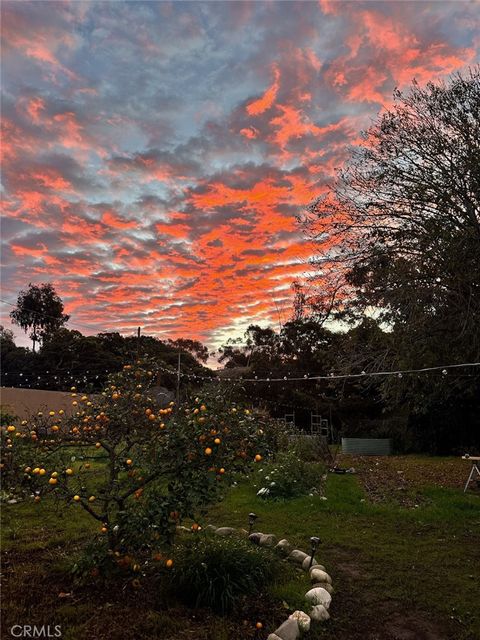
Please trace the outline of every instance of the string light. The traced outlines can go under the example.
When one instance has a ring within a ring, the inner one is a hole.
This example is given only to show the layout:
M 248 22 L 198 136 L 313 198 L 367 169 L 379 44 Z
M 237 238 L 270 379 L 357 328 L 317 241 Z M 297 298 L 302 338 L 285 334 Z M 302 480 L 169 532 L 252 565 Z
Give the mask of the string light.
M 249 378 L 228 377 L 216 375 L 214 371 L 208 376 L 194 373 L 180 372 L 158 364 L 155 368 L 156 372 L 160 372 L 185 379 L 194 381 L 246 383 L 299 382 L 328 380 L 326 381 L 396 376 L 399 380 L 408 374 L 412 375 L 440 371 L 443 377 L 448 376 L 448 369 L 470 368 L 480 366 L 480 362 L 472 362 L 414 369 L 371 372 L 367 372 L 363 370 L 359 373 L 341 374 L 332 373 L 320 375 L 304 374 L 300 377 L 296 376 L 271 377 L 261 378 L 257 375 Z M 61 376 L 48 372 L 42 376 L 38 375 L 33 383 L 38 386 L 40 380 L 49 381 L 61 381 L 61 378 L 75 380 L 71 370 L 65 370 Z M 17 376 L 23 379 L 19 382 L 29 383 L 29 379 L 24 377 L 24 372 L 6 372 L 1 375 L 11 379 Z M 87 375 L 80 375 L 77 379 L 88 382 Z M 106 376 L 117 372 L 106 370 L 102 373 Z M 96 374 L 92 379 L 98 381 L 100 374 Z
M 341 374 L 335 374 L 332 372 L 327 375 L 312 375 L 304 374 L 303 377 L 292 377 L 288 378 L 287 376 L 276 378 L 258 378 L 258 376 L 251 378 L 234 378 L 221 376 L 220 379 L 228 382 L 235 381 L 259 383 L 264 382 L 281 382 L 290 381 L 297 382 L 307 380 L 311 381 L 322 380 L 339 380 L 354 379 L 370 377 L 396 376 L 401 379 L 406 374 L 415 374 L 441 371 L 442 375 L 448 375 L 448 369 L 452 369 L 466 367 L 475 367 L 480 366 L 480 362 L 475 362 L 471 363 L 466 363 L 436 366 L 417 369 L 395 370 L 389 371 L 369 372 L 363 371 L 359 373 Z M 211 376 L 203 376 L 195 374 L 179 373 L 183 377 L 210 380 Z M 178 371 L 158 366 L 158 370 L 174 375 L 178 375 Z

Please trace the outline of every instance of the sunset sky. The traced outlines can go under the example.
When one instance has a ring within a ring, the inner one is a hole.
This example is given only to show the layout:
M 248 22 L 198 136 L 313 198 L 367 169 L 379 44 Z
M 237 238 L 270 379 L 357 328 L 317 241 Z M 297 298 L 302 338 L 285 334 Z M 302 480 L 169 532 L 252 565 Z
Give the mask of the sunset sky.
M 133 332 L 137 326 L 162 338 L 189 337 L 217 345 L 239 335 L 251 322 L 276 325 L 291 315 L 292 281 L 303 275 L 310 248 L 304 241 L 294 218 L 304 206 L 323 192 L 335 168 L 341 166 L 349 147 L 380 110 L 388 106 L 394 87 L 437 79 L 477 62 L 480 39 L 480 5 L 476 2 L 336 2 L 321 0 L 317 2 L 2 2 L 3 158 L 2 299 L 15 303 L 18 291 L 30 282 L 53 282 L 73 320 L 68 326 L 89 335 L 101 331 Z M 2 323 L 10 328 L 8 305 L 3 305 Z

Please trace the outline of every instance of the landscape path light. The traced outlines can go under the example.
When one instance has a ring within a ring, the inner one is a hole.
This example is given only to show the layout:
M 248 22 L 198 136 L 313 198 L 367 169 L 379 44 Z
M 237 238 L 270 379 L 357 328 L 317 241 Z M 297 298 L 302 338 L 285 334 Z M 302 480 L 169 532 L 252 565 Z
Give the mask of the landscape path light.
M 309 569 L 312 567 L 314 556 L 317 550 L 318 546 L 320 542 L 320 538 L 318 537 L 312 537 L 310 538 L 311 546 L 311 552 L 309 565 Z
M 252 512 L 248 514 L 249 522 L 249 534 L 251 534 L 253 529 L 254 524 L 258 516 L 254 513 Z

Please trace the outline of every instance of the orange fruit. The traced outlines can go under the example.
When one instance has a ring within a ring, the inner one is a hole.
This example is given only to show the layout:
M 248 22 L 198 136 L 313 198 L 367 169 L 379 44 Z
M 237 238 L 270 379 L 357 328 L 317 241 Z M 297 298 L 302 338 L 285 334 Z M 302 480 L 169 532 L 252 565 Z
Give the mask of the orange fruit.
M 212 453 L 212 449 L 208 447 L 205 450 L 205 454 L 207 455 L 211 455 Z
M 51 477 L 49 480 L 49 484 L 54 485 L 56 485 L 58 481 L 57 478 L 55 478 Z
M 67 476 L 68 475 L 73 475 L 74 472 L 73 471 L 71 468 L 67 468 L 65 472 Z
M 78 495 L 74 495 L 73 498 L 74 501 L 77 502 L 81 500 L 80 496 Z
M 165 565 L 167 568 L 171 568 L 173 565 L 173 561 L 172 559 L 168 559 L 165 564 Z
M 214 443 L 218 445 L 222 442 L 221 441 L 220 438 L 215 438 Z
M 262 456 L 260 454 L 256 454 L 255 456 L 255 460 L 256 462 L 260 462 L 262 460 Z

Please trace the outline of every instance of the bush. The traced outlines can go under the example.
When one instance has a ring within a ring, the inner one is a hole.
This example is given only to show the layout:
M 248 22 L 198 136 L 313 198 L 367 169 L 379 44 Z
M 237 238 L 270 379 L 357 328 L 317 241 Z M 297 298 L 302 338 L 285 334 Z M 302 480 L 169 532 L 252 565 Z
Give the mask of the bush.
M 298 457 L 295 451 L 280 454 L 275 464 L 264 465 L 257 475 L 256 483 L 259 488 L 257 495 L 265 499 L 289 499 L 312 493 L 320 493 L 322 477 L 325 472 L 325 465 L 318 463 L 306 462 Z
M 18 421 L 18 418 L 8 406 L 0 405 L 0 426 L 7 426 L 14 423 L 14 422 Z
M 279 569 L 279 560 L 268 550 L 254 545 L 247 540 L 239 537 L 223 538 L 214 535 L 196 534 L 180 547 L 176 547 L 175 566 L 172 572 L 171 583 L 178 597 L 191 606 L 197 607 L 206 606 L 221 614 L 231 610 L 235 602 L 241 595 L 253 595 L 276 576 Z

